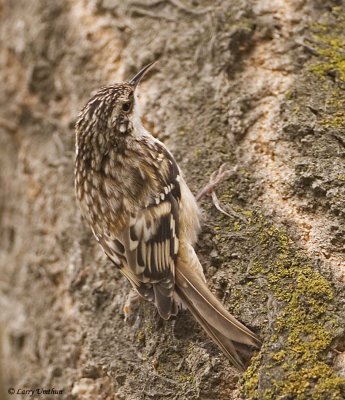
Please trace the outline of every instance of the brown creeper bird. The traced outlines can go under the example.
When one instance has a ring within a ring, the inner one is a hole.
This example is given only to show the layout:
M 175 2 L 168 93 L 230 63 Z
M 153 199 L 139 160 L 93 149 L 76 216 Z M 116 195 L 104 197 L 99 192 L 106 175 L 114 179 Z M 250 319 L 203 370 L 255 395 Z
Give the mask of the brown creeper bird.
M 76 193 L 83 215 L 91 227 L 94 235 L 106 254 L 129 281 L 138 294 L 155 305 L 162 318 L 167 319 L 172 315 L 176 315 L 182 303 L 187 307 L 198 322 L 237 368 L 244 370 L 243 362 L 235 349 L 235 343 L 258 347 L 261 343 L 257 336 L 231 315 L 208 289 L 201 265 L 193 248 L 199 229 L 199 209 L 195 198 L 188 187 L 175 160 L 165 145 L 151 135 L 142 125 L 136 93 L 138 83 L 153 64 L 149 64 L 128 82 L 116 84 L 101 88 L 87 103 L 81 111 L 76 126 L 76 149 L 75 182 Z

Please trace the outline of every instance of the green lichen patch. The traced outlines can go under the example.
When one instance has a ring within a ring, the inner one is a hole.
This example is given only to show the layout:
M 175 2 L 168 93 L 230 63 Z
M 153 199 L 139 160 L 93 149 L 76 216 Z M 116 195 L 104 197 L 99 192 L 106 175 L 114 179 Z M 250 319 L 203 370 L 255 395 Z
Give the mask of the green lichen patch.
M 312 28 L 313 33 L 312 38 L 312 45 L 317 55 L 316 60 L 310 65 L 310 71 L 317 76 L 320 82 L 324 87 L 324 91 L 326 94 L 325 107 L 320 120 L 321 124 L 328 127 L 341 128 L 345 127 L 345 44 L 345 10 L 341 7 L 334 7 L 330 17 L 326 22 L 315 24 Z
M 258 249 L 250 271 L 251 278 L 260 280 L 261 290 L 267 294 L 268 329 L 266 339 L 261 351 L 253 360 L 243 378 L 243 394 L 246 399 L 342 399 L 345 395 L 345 379 L 338 377 L 326 360 L 333 340 L 339 333 L 340 322 L 335 312 L 335 302 L 334 291 L 328 280 L 315 270 L 307 258 L 296 250 L 286 233 L 273 227 L 259 217 L 253 223 L 258 232 Z M 270 321 L 270 311 L 274 310 L 275 319 Z

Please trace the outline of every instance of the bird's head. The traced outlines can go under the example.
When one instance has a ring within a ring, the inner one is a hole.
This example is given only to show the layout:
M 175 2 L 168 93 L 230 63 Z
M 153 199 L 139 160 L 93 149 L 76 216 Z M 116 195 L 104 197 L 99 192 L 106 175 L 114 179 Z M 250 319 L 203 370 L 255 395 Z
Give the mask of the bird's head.
M 104 143 L 110 140 L 114 140 L 124 138 L 133 132 L 133 127 L 140 118 L 138 107 L 136 103 L 136 90 L 142 78 L 155 63 L 151 63 L 140 70 L 130 81 L 111 85 L 101 88 L 87 103 L 83 108 L 80 113 L 76 124 L 77 140 L 83 138 L 91 142 Z

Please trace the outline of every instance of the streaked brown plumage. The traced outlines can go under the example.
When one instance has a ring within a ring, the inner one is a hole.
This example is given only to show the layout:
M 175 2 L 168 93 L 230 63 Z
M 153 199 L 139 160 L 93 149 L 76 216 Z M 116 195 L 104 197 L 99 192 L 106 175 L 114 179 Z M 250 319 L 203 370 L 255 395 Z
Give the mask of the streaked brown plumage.
M 101 89 L 91 98 L 81 111 L 76 126 L 76 156 L 75 179 L 76 193 L 84 216 L 90 225 L 93 233 L 107 255 L 126 277 L 141 296 L 155 304 L 160 315 L 165 319 L 177 314 L 182 301 L 205 330 L 238 369 L 244 369 L 243 362 L 237 353 L 233 342 L 258 347 L 260 342 L 256 335 L 229 314 L 207 287 L 202 268 L 193 248 L 199 228 L 199 210 L 195 199 L 184 180 L 180 170 L 173 157 L 164 145 L 147 132 L 142 126 L 135 91 L 140 80 L 151 65 L 141 70 L 130 82 L 112 85 Z

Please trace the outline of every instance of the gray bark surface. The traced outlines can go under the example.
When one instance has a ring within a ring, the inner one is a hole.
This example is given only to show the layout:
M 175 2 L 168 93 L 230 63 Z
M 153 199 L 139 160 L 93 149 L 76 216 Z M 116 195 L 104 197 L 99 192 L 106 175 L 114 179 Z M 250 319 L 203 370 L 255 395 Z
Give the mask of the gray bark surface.
M 345 115 L 345 7 L 341 1 L 265 0 L 167 0 L 163 1 L 77 0 L 48 1 L 4 0 L 0 3 L 0 243 L 0 322 L 2 399 L 10 388 L 62 388 L 63 395 L 42 395 L 37 398 L 86 399 L 345 399 L 345 374 L 344 295 Z M 124 320 L 123 305 L 131 286 L 107 260 L 80 215 L 74 195 L 74 124 L 79 111 L 96 88 L 113 82 L 128 79 L 144 65 L 155 60 L 160 60 L 140 89 L 144 125 L 172 150 L 194 194 L 206 183 L 211 173 L 227 162 L 231 176 L 216 189 L 221 205 L 232 217 L 217 212 L 209 197 L 202 199 L 203 228 L 196 248 L 210 286 L 231 312 L 262 337 L 262 351 L 254 353 L 246 373 L 241 377 L 186 311 L 169 321 L 161 320 L 151 305 L 144 302 L 128 321 Z M 7 399 L 25 397 L 14 394 Z

